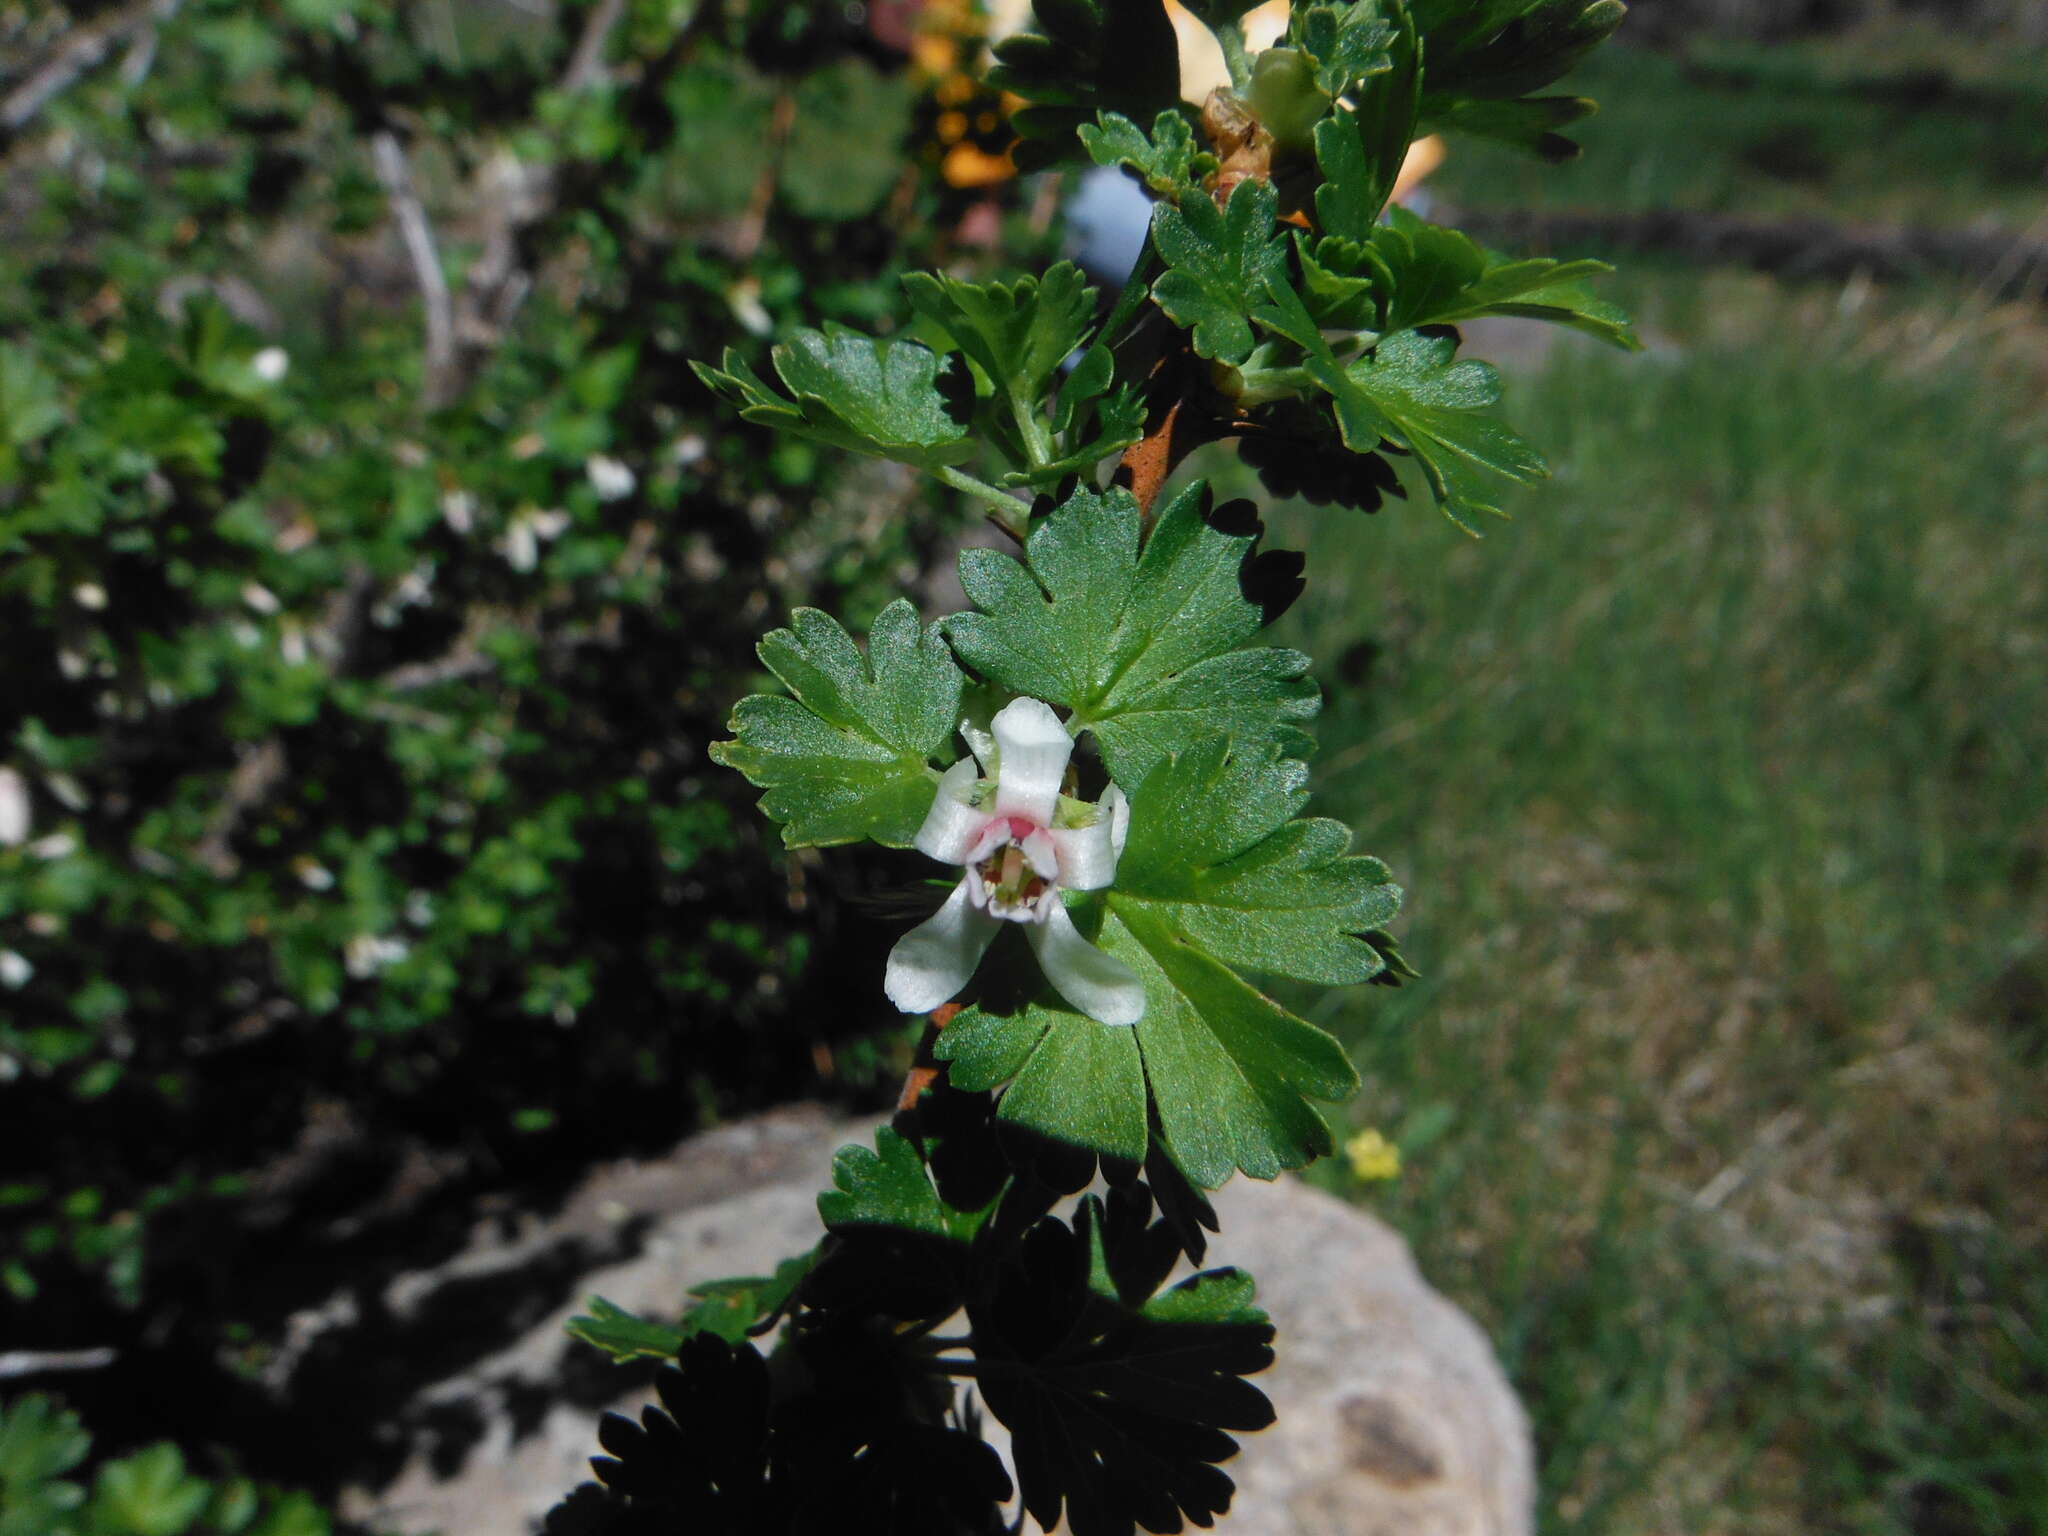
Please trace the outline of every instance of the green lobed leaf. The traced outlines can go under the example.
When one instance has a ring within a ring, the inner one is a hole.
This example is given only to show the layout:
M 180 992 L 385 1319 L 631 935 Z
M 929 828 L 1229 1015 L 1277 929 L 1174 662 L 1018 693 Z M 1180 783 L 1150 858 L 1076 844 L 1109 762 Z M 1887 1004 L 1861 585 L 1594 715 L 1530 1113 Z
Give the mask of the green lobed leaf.
M 673 1356 L 688 1334 L 681 1326 L 642 1318 L 595 1293 L 585 1302 L 589 1312 L 571 1318 L 565 1326 L 570 1335 L 609 1354 L 615 1362 L 644 1358 L 668 1359 Z
M 1329 1154 L 1333 1145 L 1331 1131 L 1311 1100 L 1340 1101 L 1356 1093 L 1360 1080 L 1339 1041 L 1279 1006 L 1184 936 L 1168 917 L 1142 903 L 1119 904 L 1112 893 L 1099 941 L 1106 951 L 1132 967 L 1146 987 L 1147 1011 L 1135 1028 L 1163 1141 L 1191 1182 L 1206 1188 L 1220 1187 L 1235 1170 L 1265 1180 Z
M 941 330 L 977 365 L 1009 412 L 1010 420 L 1000 425 L 1016 456 L 1042 468 L 1054 457 L 1042 404 L 1064 361 L 1085 343 L 1093 329 L 1096 294 L 1073 263 L 1062 260 L 1039 277 L 1024 276 L 1011 283 L 972 284 L 937 273 L 909 273 L 902 281 L 913 307 Z
M 1247 746 L 1270 741 L 1288 756 L 1306 755 L 1313 745 L 1299 727 L 1320 705 L 1301 653 L 1247 644 L 1269 620 L 1259 588 L 1280 586 L 1284 557 L 1259 556 L 1257 524 L 1233 525 L 1199 482 L 1172 499 L 1141 544 L 1142 518 L 1128 491 L 1079 492 L 1040 524 L 1027 539 L 1025 565 L 995 551 L 967 550 L 959 560 L 963 587 L 981 612 L 952 615 L 941 627 L 963 662 L 994 683 L 1070 710 L 1070 729 L 1092 731 L 1111 775 L 1129 793 L 1172 749 L 1205 735 L 1228 734 Z
M 1460 231 L 1428 223 L 1400 208 L 1363 243 L 1330 237 L 1313 243 L 1298 238 L 1304 273 L 1304 293 L 1318 326 L 1376 330 L 1383 333 L 1459 322 L 1483 316 L 1518 316 L 1568 325 L 1626 350 L 1641 350 L 1624 312 L 1595 298 L 1582 284 L 1612 271 L 1605 263 L 1587 260 L 1563 262 L 1546 258 L 1515 260 L 1487 250 Z
M 1177 323 L 1193 331 L 1193 348 L 1203 357 L 1233 363 L 1243 360 L 1252 350 L 1254 339 L 1250 316 L 1271 283 L 1287 281 L 1286 245 L 1274 235 L 1278 196 L 1269 181 L 1248 178 L 1232 190 L 1227 208 L 1219 210 L 1209 198 L 1190 198 L 1180 206 L 1162 203 L 1154 209 L 1152 233 L 1155 246 L 1169 269 L 1153 284 L 1153 300 Z
M 1203 179 L 1217 171 L 1216 156 L 1201 146 L 1186 115 L 1177 109 L 1158 113 L 1149 136 L 1128 118 L 1114 112 L 1099 113 L 1096 124 L 1084 124 L 1077 131 L 1090 156 L 1100 166 L 1132 169 L 1157 197 L 1175 203 L 1200 190 Z
M 1290 8 L 1288 42 L 1312 60 L 1318 86 L 1330 98 L 1344 95 L 1369 77 L 1389 72 L 1394 66 L 1393 46 L 1400 29 L 1375 3 L 1358 4 L 1348 0 L 1310 0 Z
M 1229 1432 L 1263 1429 L 1274 1417 L 1266 1396 L 1244 1379 L 1272 1363 L 1272 1327 L 1251 1302 L 1251 1279 L 1235 1269 L 1204 1272 L 1154 1296 L 1178 1246 L 1163 1224 L 1144 1225 L 1151 1201 L 1140 1185 L 1083 1201 L 1072 1227 L 1050 1218 L 1036 1224 L 1000 1275 L 993 1294 L 969 1302 L 977 1355 L 977 1385 L 990 1410 L 1009 1427 L 1021 1501 L 1041 1528 L 1093 1533 L 1178 1530 L 1188 1521 L 1206 1528 L 1230 1503 L 1233 1481 L 1217 1467 L 1238 1449 Z
M 739 406 L 742 418 L 786 433 L 929 470 L 961 461 L 973 452 L 963 424 L 939 382 L 942 359 L 917 341 L 872 338 L 833 324 L 825 332 L 803 329 L 772 351 L 776 372 L 794 399 L 779 395 L 728 349 L 718 370 L 697 362 L 691 366 L 705 384 Z
M 835 1156 L 832 1173 L 835 1188 L 818 1196 L 819 1214 L 828 1230 L 841 1234 L 863 1229 L 881 1229 L 939 1239 L 965 1241 L 971 1238 L 987 1215 L 987 1210 L 963 1211 L 947 1204 L 940 1196 L 915 1146 L 890 1126 L 878 1128 L 874 1150 L 856 1145 L 843 1146 Z
M 206 1482 L 188 1474 L 181 1451 L 169 1444 L 159 1444 L 103 1467 L 96 1482 L 88 1516 L 92 1527 L 111 1536 L 183 1536 L 210 1501 L 212 1490 Z
M 1146 780 L 1118 871 L 1111 903 L 1120 914 L 1143 908 L 1170 924 L 1180 936 L 1232 967 L 1330 985 L 1351 985 L 1374 979 L 1388 964 L 1366 936 L 1385 925 L 1399 911 L 1401 892 L 1380 860 L 1350 854 L 1350 829 L 1328 818 L 1297 819 L 1307 799 L 1307 766 L 1217 739 L 1190 746 Z
M 981 1091 L 1010 1083 L 998 1106 L 998 1119 L 1051 1139 L 1132 1164 L 1142 1163 L 1148 1146 L 1146 1082 L 1134 1030 L 1103 1025 L 1060 1004 L 1033 1002 L 1008 1015 L 972 1008 L 962 1012 L 942 1031 L 934 1052 L 950 1065 L 949 1079 L 958 1090 Z
M 1502 515 L 1497 487 L 1500 479 L 1529 482 L 1548 474 L 1547 466 L 1529 443 L 1488 411 L 1500 398 L 1499 374 L 1489 365 L 1477 361 L 1455 362 L 1456 333 L 1404 331 L 1388 337 L 1347 365 L 1339 362 L 1299 294 L 1286 285 L 1276 285 L 1258 316 L 1260 323 L 1300 345 L 1307 354 L 1303 368 L 1332 398 L 1342 440 L 1354 453 L 1369 453 L 1384 441 L 1414 456 L 1443 512 L 1467 532 L 1475 531 L 1469 519 L 1475 512 Z
M 773 1316 L 785 1306 L 813 1265 L 814 1251 L 781 1261 L 773 1276 L 729 1278 L 694 1286 L 689 1294 L 698 1301 L 676 1324 L 646 1319 L 624 1309 L 600 1295 L 592 1295 L 587 1302 L 589 1313 L 572 1318 L 565 1327 L 571 1335 L 609 1353 L 616 1362 L 640 1358 L 668 1359 L 674 1356 L 685 1340 L 698 1333 L 709 1332 L 732 1343 L 742 1342 L 763 1319 Z
M 729 722 L 735 738 L 711 745 L 712 759 L 734 768 L 763 790 L 762 811 L 781 825 L 787 847 L 824 846 L 869 839 L 894 847 L 908 847 L 931 806 L 935 766 L 952 760 L 964 678 L 936 627 L 925 629 L 908 601 L 899 599 L 876 616 L 865 657 L 839 623 L 816 609 L 797 609 L 790 628 L 773 631 L 759 645 L 760 658 L 794 697 L 755 695 L 739 701 Z
M 1323 232 L 1361 242 L 1369 237 L 1389 199 L 1417 131 L 1423 76 L 1421 45 L 1408 10 L 1396 0 L 1386 6 L 1393 30 L 1384 43 L 1387 68 L 1370 76 L 1352 94 L 1353 111 L 1331 113 L 1314 130 L 1316 157 L 1323 180 L 1313 199 Z
M 1129 836 L 1095 941 L 1132 967 L 1146 987 L 1146 1012 L 1129 1031 L 1103 1025 L 1045 997 L 1005 1010 L 985 1005 L 965 1010 L 941 1033 L 936 1050 L 957 1090 L 984 1091 L 1007 1085 L 1000 1117 L 1057 1141 L 1133 1163 L 1147 1153 L 1147 1094 L 1164 1144 L 1191 1181 L 1214 1188 L 1238 1170 L 1267 1179 L 1330 1151 L 1331 1132 L 1312 1101 L 1346 1099 L 1359 1083 L 1342 1046 L 1330 1035 L 1285 1011 L 1236 974 L 1240 969 L 1339 986 L 1410 974 L 1383 930 L 1399 909 L 1400 892 L 1379 860 L 1349 854 L 1350 834 L 1340 823 L 1296 816 L 1306 799 L 1304 765 L 1278 758 L 1271 746 L 1246 751 L 1216 737 L 1179 753 L 1147 777 L 1132 798 Z
M 917 98 L 909 75 L 883 74 L 865 61 L 848 58 L 800 78 L 786 151 L 777 158 L 779 187 L 787 206 L 801 216 L 833 220 L 863 218 L 875 212 L 900 180 L 904 163 L 904 140 L 911 127 Z
M 1386 338 L 1367 356 L 1351 363 L 1345 374 L 1392 426 L 1379 435 L 1414 454 L 1442 508 L 1464 527 L 1466 513 L 1505 514 L 1499 502 L 1501 480 L 1530 483 L 1549 474 L 1546 463 L 1531 444 L 1489 411 L 1500 399 L 1499 375 L 1490 365 L 1473 360 L 1455 362 L 1456 336 L 1408 331 Z M 1353 442 L 1355 450 L 1372 445 Z

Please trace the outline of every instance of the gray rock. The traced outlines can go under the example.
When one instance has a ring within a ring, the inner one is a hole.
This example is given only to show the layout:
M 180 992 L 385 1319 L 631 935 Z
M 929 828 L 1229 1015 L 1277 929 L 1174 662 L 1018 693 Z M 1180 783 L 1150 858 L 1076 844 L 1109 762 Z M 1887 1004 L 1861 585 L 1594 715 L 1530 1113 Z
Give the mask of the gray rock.
M 1274 1401 L 1279 1421 L 1226 1466 L 1240 1489 L 1226 1529 L 1243 1536 L 1512 1536 L 1532 1530 L 1533 1472 L 1528 1424 L 1483 1335 L 1465 1314 L 1429 1288 L 1399 1236 L 1373 1217 L 1292 1179 L 1269 1186 L 1237 1181 L 1216 1198 L 1223 1231 L 1208 1260 L 1251 1267 L 1279 1332 L 1276 1366 L 1256 1381 Z M 386 1304 L 421 1307 L 441 1285 L 470 1283 L 571 1232 L 645 1228 L 638 1253 L 582 1275 L 575 1300 L 507 1346 L 421 1394 L 406 1420 L 427 1427 L 459 1411 L 482 1429 L 457 1457 L 424 1437 L 393 1483 L 348 1494 L 344 1514 L 394 1536 L 525 1536 L 554 1501 L 587 1475 L 599 1405 L 560 1398 L 563 1380 L 594 1381 L 586 1347 L 568 1340 L 561 1327 L 593 1291 L 633 1310 L 672 1315 L 689 1284 L 730 1275 L 760 1274 L 817 1240 L 816 1196 L 837 1146 L 869 1137 L 873 1127 L 796 1109 L 719 1130 L 685 1143 L 663 1161 L 599 1169 L 545 1227 L 508 1240 L 485 1229 L 453 1264 L 393 1282 Z M 643 1387 L 608 1404 L 631 1413 L 648 1396 Z

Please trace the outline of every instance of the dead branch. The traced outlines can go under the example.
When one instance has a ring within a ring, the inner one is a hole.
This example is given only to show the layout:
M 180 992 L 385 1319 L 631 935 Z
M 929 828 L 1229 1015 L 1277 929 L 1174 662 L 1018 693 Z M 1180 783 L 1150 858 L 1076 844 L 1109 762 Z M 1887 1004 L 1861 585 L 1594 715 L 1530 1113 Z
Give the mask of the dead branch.
M 599 83 L 605 73 L 605 54 L 610 35 L 624 15 L 624 0 L 601 0 L 589 16 L 571 60 L 559 84 L 563 91 L 577 91 Z
M 409 162 L 394 133 L 386 128 L 372 136 L 373 161 L 396 220 L 422 296 L 426 331 L 422 402 L 429 411 L 447 405 L 455 396 L 457 358 L 451 293 L 428 219 L 413 184 Z
M 116 50 L 173 14 L 181 0 L 139 0 L 92 25 L 83 25 L 64 37 L 48 60 L 0 102 L 0 133 L 10 137 L 18 133 L 64 90 Z

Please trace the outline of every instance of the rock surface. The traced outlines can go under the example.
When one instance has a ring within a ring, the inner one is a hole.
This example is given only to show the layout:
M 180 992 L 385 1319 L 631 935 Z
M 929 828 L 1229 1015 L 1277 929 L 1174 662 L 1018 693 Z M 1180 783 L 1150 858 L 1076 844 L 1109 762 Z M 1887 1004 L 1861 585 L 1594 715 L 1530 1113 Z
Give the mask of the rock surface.
M 1466 1315 L 1426 1285 L 1401 1238 L 1375 1218 L 1294 1180 L 1264 1186 L 1238 1180 L 1216 1198 L 1222 1229 L 1208 1261 L 1251 1267 L 1279 1333 L 1275 1368 L 1255 1380 L 1274 1401 L 1279 1420 L 1226 1465 L 1240 1491 L 1223 1528 L 1243 1536 L 1520 1536 L 1533 1528 L 1533 1456 L 1525 1418 L 1483 1335 Z M 672 1315 L 690 1283 L 768 1270 L 818 1237 L 815 1197 L 837 1146 L 869 1136 L 873 1127 L 796 1109 L 721 1129 L 685 1143 L 663 1161 L 597 1170 L 545 1228 L 510 1235 L 484 1228 L 454 1264 L 396 1281 L 386 1294 L 394 1308 L 430 1305 L 435 1291 L 515 1269 L 543 1246 L 558 1252 L 563 1229 L 639 1233 L 637 1254 L 581 1274 L 572 1301 L 506 1346 L 420 1394 L 404 1417 L 415 1448 L 395 1481 L 379 1490 L 352 1490 L 343 1513 L 394 1536 L 525 1536 L 554 1501 L 587 1475 L 597 1415 L 606 1405 L 630 1411 L 646 1398 L 645 1376 L 606 1365 L 561 1329 L 593 1291 L 635 1311 Z

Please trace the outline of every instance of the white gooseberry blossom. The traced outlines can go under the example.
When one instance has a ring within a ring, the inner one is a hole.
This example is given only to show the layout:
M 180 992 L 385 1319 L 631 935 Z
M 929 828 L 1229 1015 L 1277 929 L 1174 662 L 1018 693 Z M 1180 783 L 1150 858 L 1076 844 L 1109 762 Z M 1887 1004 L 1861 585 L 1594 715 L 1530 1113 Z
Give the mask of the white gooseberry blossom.
M 937 913 L 898 942 L 886 963 L 885 991 L 904 1013 L 928 1013 L 953 997 L 969 979 L 1003 922 L 1023 924 L 1046 978 L 1068 1003 L 1106 1025 L 1133 1026 L 1144 1012 L 1144 987 L 1129 967 L 1082 937 L 1064 907 L 1063 892 L 1101 890 L 1112 882 L 1128 828 L 1128 804 L 1114 783 L 1094 806 L 1059 793 L 1074 743 L 1051 707 L 1036 699 L 1021 696 L 995 715 L 988 733 L 962 727 L 973 755 L 953 765 L 943 776 L 914 846 L 943 863 L 964 866 L 965 877 Z

